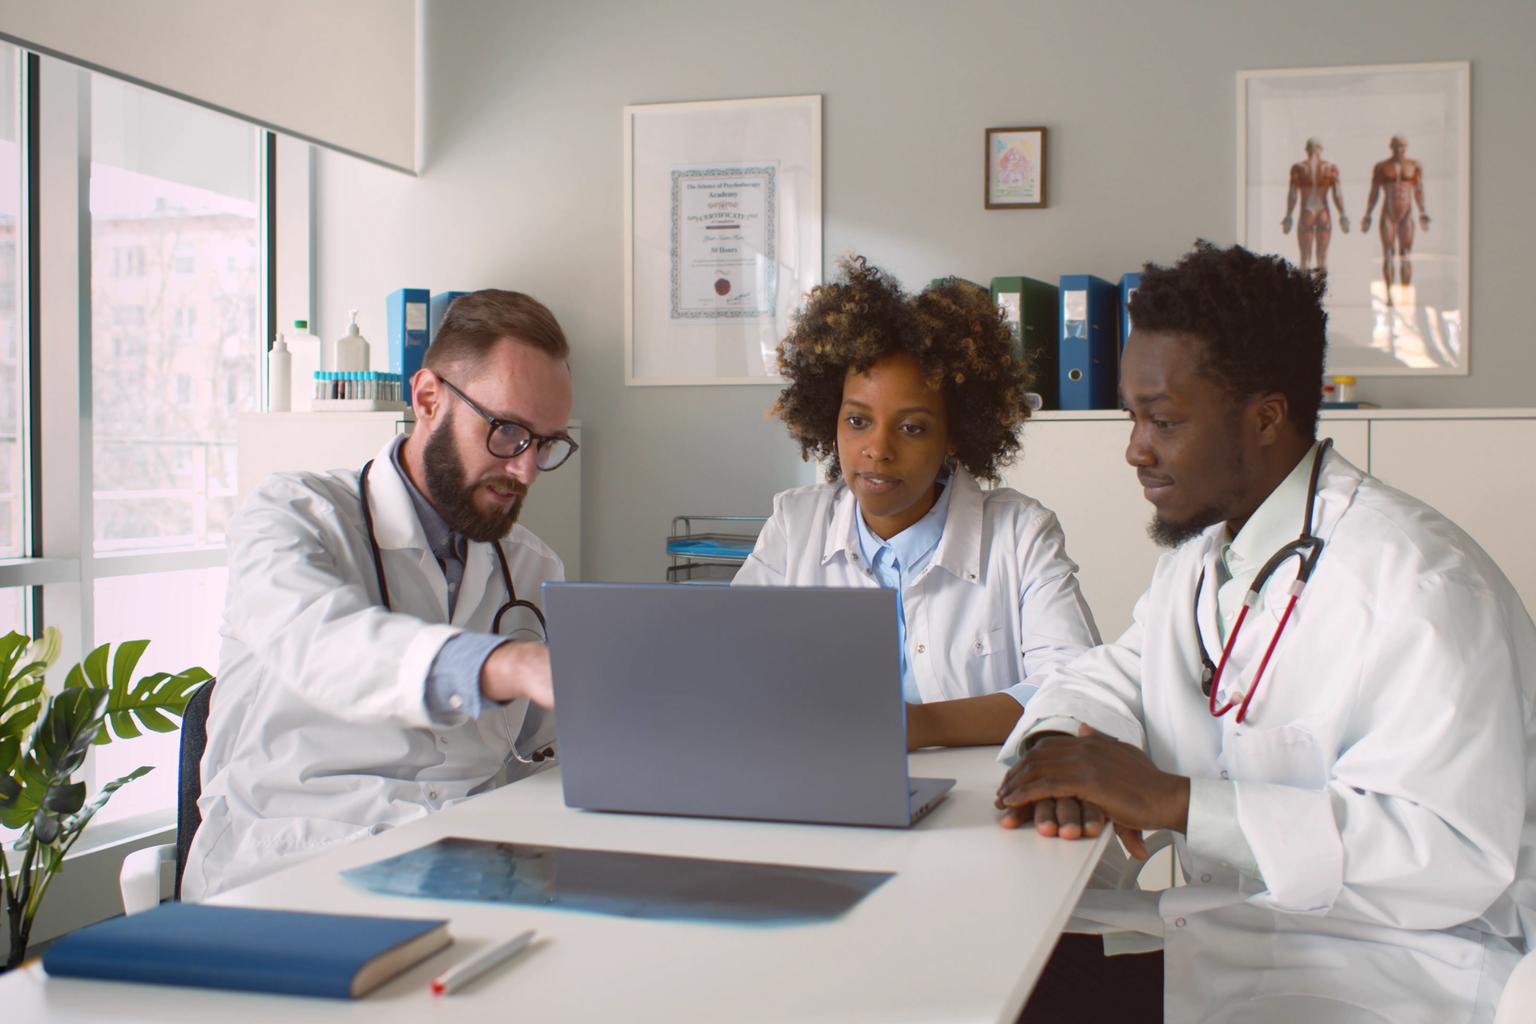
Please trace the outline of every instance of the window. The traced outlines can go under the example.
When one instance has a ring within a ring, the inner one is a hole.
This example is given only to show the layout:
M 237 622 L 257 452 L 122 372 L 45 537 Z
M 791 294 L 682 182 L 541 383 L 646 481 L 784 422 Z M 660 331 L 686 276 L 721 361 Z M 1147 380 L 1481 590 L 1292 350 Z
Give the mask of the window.
M 9 45 L 0 45 L 0 558 L 13 558 L 27 554 L 28 506 L 25 475 L 27 435 L 25 424 L 27 378 L 26 345 L 24 336 L 22 263 L 25 249 L 22 227 L 22 174 L 20 62 L 19 50 Z M 24 589 L 0 591 L 0 631 L 25 621 L 26 594 Z
M 32 614 L 63 630 L 72 659 L 102 642 L 151 639 L 137 674 L 199 665 L 216 672 L 225 580 L 224 538 L 236 491 L 236 425 L 239 412 L 256 409 L 267 303 L 260 253 L 264 252 L 263 132 L 233 118 L 0 43 L 0 559 L 15 560 L 0 566 L 0 630 L 33 630 Z M 84 779 L 93 788 L 144 763 L 157 769 L 116 794 L 95 820 L 103 823 L 152 811 L 167 821 L 176 801 L 178 736 L 148 734 L 132 741 L 93 749 Z M 79 210 L 80 224 L 43 237 L 45 257 L 74 262 L 76 236 L 87 246 L 89 295 L 72 295 L 58 288 L 29 295 L 32 203 Z M 34 442 L 48 451 L 48 473 L 33 477 L 29 467 Z M 44 349 L 31 337 L 36 322 L 56 324 Z M 33 489 L 57 488 L 61 499 L 35 504 Z M 36 531 L 30 517 L 36 506 L 43 516 Z M 40 79 L 42 102 L 27 86 Z M 30 302 L 48 303 L 32 318 Z
M 99 75 L 91 75 L 91 226 L 93 251 L 106 255 L 121 251 L 142 254 L 143 264 L 130 277 L 93 276 L 93 323 L 141 326 L 135 380 L 97 373 L 92 386 L 95 552 L 104 555 L 220 547 L 234 507 L 237 414 L 254 409 L 262 348 L 257 311 L 263 304 L 259 267 L 247 255 L 260 249 L 259 131 L 235 119 Z M 99 365 L 111 360 L 111 333 L 97 329 L 93 348 Z M 241 268 L 235 274 L 197 275 L 200 257 Z
M 136 670 L 138 675 L 156 671 L 178 671 L 195 664 L 216 672 L 219 629 L 228 570 L 219 565 L 211 568 L 97 578 L 93 588 L 97 637 L 108 642 L 147 637 L 152 640 Z M 142 765 L 154 765 L 154 771 L 117 792 L 96 818 L 103 823 L 175 806 L 179 758 L 179 733 L 146 733 L 130 742 L 115 742 L 96 749 L 92 770 L 97 783 L 116 778 Z

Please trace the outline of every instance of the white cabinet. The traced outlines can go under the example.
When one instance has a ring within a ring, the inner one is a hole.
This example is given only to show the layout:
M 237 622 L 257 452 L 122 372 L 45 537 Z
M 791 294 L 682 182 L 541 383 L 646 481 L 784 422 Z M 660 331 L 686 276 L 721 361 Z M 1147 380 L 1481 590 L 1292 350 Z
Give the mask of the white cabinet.
M 320 413 L 249 413 L 239 417 L 239 499 L 241 503 L 269 473 L 284 470 L 324 471 L 341 467 L 358 469 L 379 450 L 388 438 L 408 432 L 413 423 L 409 413 L 358 412 L 324 412 Z M 581 451 L 554 472 L 540 474 L 527 495 L 520 521 L 554 549 L 564 562 L 568 579 L 581 579 Z M 581 424 L 573 421 L 567 430 L 580 443 Z
M 1536 501 L 1536 484 L 1523 469 L 1536 447 L 1536 410 L 1369 410 L 1323 413 L 1319 434 L 1334 439 L 1336 449 L 1352 463 L 1434 506 L 1469 532 L 1493 557 L 1518 588 L 1528 608 L 1536 608 L 1536 547 L 1523 537 L 1519 524 Z M 1124 456 L 1131 425 L 1122 411 L 1042 412 L 1025 423 L 1022 458 L 1006 472 L 1001 483 L 1036 498 L 1057 513 L 1065 532 L 1068 553 L 1080 566 L 1079 580 L 1103 637 L 1112 640 L 1129 625 L 1134 604 L 1145 589 L 1160 551 L 1145 533 L 1153 512 Z
M 1466 530 L 1490 555 L 1516 587 L 1528 610 L 1536 609 L 1536 548 L 1530 537 L 1531 510 L 1536 503 L 1536 481 L 1532 481 L 1532 453 L 1536 451 L 1536 413 L 1525 411 L 1507 414 L 1485 414 L 1481 417 L 1374 419 L 1370 425 L 1371 472 L 1385 482 L 1428 503 Z
M 1133 606 L 1149 581 L 1160 551 L 1145 532 L 1153 511 L 1144 498 L 1134 470 L 1124 460 L 1130 425 L 1124 414 L 1089 418 L 1080 414 L 1062 413 L 1032 416 L 1023 429 L 1023 454 L 1000 482 L 1038 500 L 1057 514 L 1065 532 L 1067 553 L 1079 566 L 1079 582 L 1104 640 L 1114 639 L 1129 625 Z

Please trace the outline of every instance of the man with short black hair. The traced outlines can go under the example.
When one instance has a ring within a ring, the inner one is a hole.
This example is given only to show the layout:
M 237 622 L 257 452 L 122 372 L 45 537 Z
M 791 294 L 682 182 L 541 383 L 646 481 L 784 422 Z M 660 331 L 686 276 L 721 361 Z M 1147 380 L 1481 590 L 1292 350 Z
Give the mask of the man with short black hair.
M 341 842 L 412 820 L 492 785 L 504 767 L 514 779 L 545 758 L 552 735 L 552 684 L 538 599 L 541 582 L 564 578 L 559 557 L 517 521 L 523 498 L 540 472 L 557 469 L 576 448 L 566 431 L 573 404 L 567 342 L 551 311 L 526 294 L 484 289 L 454 301 L 412 382 L 413 433 L 390 441 L 366 466 L 323 473 L 277 473 L 261 485 L 229 529 L 229 584 L 218 682 L 212 700 L 200 806 L 203 821 L 194 838 L 183 881 L 184 896 L 202 899 Z
M 1536 936 L 1536 833 L 1531 780 L 1536 628 L 1507 579 L 1475 542 L 1434 510 L 1365 474 L 1315 438 L 1326 330 L 1319 281 L 1276 258 L 1202 244 L 1172 268 L 1148 266 L 1130 310 L 1136 327 L 1123 353 L 1120 394 L 1133 422 L 1127 456 L 1156 512 L 1151 533 L 1168 547 L 1126 633 L 1047 677 L 1002 752 L 1011 766 L 998 792 L 1004 825 L 1067 838 L 1096 835 L 1110 822 L 1133 853 L 1144 853 L 1143 831 L 1171 830 L 1187 884 L 1161 893 L 1089 890 L 1077 908 L 1074 931 L 1135 933 L 1162 947 L 1163 1007 L 1168 1021 L 1490 1021 L 1505 979 Z M 1156 1019 L 1155 970 L 1150 996 L 1132 990 L 1143 957 L 1108 958 L 1066 935 L 1025 1012 L 1024 1020 L 1096 1019 L 1105 995 L 1136 1011 L 1117 1019 Z

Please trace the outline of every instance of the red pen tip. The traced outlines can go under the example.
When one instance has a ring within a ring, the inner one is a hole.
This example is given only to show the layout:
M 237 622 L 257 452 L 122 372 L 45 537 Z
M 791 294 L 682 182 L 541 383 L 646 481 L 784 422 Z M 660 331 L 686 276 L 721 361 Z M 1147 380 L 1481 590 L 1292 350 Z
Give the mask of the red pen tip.
M 433 995 L 442 995 L 445 990 L 444 984 L 439 980 L 434 980 L 431 984 L 431 990 Z

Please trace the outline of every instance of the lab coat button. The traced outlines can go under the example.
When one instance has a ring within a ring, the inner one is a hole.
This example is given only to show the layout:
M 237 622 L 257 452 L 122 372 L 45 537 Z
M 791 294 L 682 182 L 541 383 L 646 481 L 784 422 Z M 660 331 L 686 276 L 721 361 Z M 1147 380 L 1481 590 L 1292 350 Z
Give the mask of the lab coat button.
M 925 652 L 925 645 L 921 643 L 916 645 L 916 651 L 920 654 Z
M 1202 883 L 1208 883 L 1212 880 L 1212 875 L 1208 873 L 1205 873 L 1200 876 Z
M 974 645 L 974 649 L 979 653 L 983 651 L 984 647 L 981 641 L 977 640 Z
M 1182 917 L 1178 917 L 1174 922 L 1176 927 L 1181 928 L 1185 927 L 1186 923 L 1186 919 Z
M 463 698 L 458 694 L 451 694 L 448 699 L 448 703 L 451 708 L 455 710 L 460 710 L 463 705 Z
M 1230 776 L 1228 770 L 1223 769 L 1220 773 L 1220 777 L 1224 780 L 1229 780 Z

